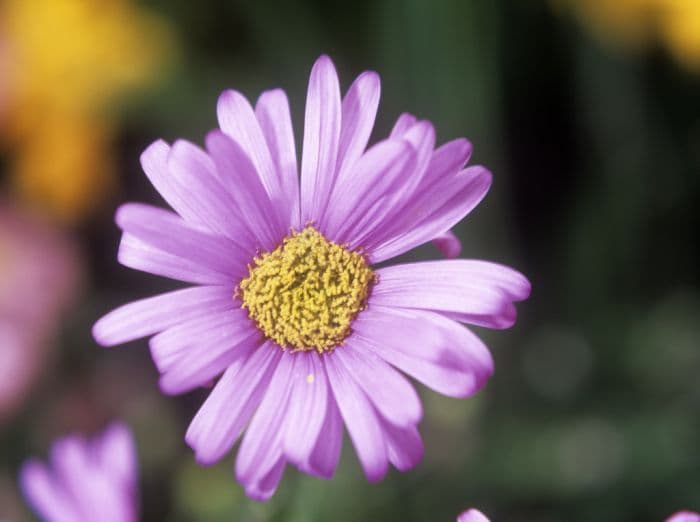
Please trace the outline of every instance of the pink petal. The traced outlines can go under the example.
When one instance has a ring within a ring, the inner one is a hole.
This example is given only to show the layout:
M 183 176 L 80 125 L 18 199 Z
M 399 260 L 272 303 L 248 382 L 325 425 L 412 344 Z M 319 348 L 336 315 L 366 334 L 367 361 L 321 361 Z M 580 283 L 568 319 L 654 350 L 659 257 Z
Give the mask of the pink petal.
M 315 446 L 305 462 L 299 464 L 299 469 L 312 475 L 328 479 L 332 477 L 339 462 L 342 445 L 343 429 L 343 422 L 335 400 L 330 396 L 326 401 L 326 409 L 322 426 L 320 432 L 322 436 L 317 437 Z
M 390 134 L 390 139 L 397 138 L 401 138 L 417 121 L 416 117 L 409 113 L 402 113 L 397 120 Z
M 681 511 L 674 514 L 665 521 L 668 522 L 700 522 L 700 514 L 695 512 L 685 511 Z
M 282 455 L 281 445 L 282 433 L 282 427 L 290 395 L 291 376 L 294 369 L 295 355 L 288 352 L 284 352 L 262 400 L 249 425 L 244 436 L 236 458 L 235 471 L 237 480 L 246 486 L 260 482 L 276 464 Z
M 291 226 L 299 228 L 301 224 L 299 212 L 299 184 L 295 143 L 288 100 L 283 90 L 275 89 L 262 93 L 257 102 L 255 112 L 270 151 L 271 157 L 276 169 L 282 192 L 287 195 L 287 215 Z
M 336 171 L 341 127 L 341 101 L 339 83 L 335 68 L 330 58 L 324 55 L 317 60 L 312 69 L 309 82 L 305 114 L 301 178 L 301 223 L 319 220 L 323 217 L 334 181 Z
M 261 344 L 261 335 L 250 323 L 244 311 L 237 309 L 218 313 L 184 323 L 161 333 L 151 339 L 150 344 L 153 359 L 162 375 L 160 381 L 161 390 L 168 394 L 179 394 L 204 385 L 219 375 L 234 362 L 245 358 Z
M 189 227 L 181 218 L 166 210 L 144 204 L 128 203 L 120 206 L 116 213 L 115 219 L 119 227 L 132 236 L 168 254 L 190 260 L 232 279 L 239 279 L 248 274 L 246 266 L 250 259 L 250 253 L 244 251 L 225 238 L 213 236 Z
M 425 217 L 406 232 L 377 246 L 367 245 L 371 252 L 369 257 L 372 263 L 377 263 L 396 256 L 424 243 L 441 233 L 451 228 L 465 217 L 485 196 L 491 184 L 491 173 L 481 167 L 469 167 L 454 177 L 452 186 L 444 184 L 436 187 L 440 192 L 431 191 L 427 193 L 430 197 L 426 197 L 426 210 Z M 441 200 L 446 201 L 438 208 L 429 212 Z M 421 207 L 416 208 L 419 212 Z
M 374 201 L 381 201 L 381 204 L 363 213 L 358 213 L 348 220 L 352 222 L 352 227 L 348 229 L 343 239 L 353 248 L 359 248 L 364 250 L 366 246 L 374 244 L 376 235 L 384 236 L 388 224 L 395 221 L 395 216 L 404 212 L 403 207 L 405 203 L 418 188 L 423 178 L 430 159 L 435 141 L 435 132 L 433 127 L 428 121 L 418 121 L 404 135 L 402 140 L 411 145 L 411 157 L 406 159 L 407 163 L 404 171 L 394 185 L 385 189 L 383 184 L 377 183 L 375 187 Z
M 254 232 L 250 230 L 245 217 L 241 216 L 234 200 L 217 177 L 216 166 L 207 153 L 195 145 L 184 140 L 178 140 L 172 146 L 167 160 L 170 173 L 170 183 L 173 190 L 177 190 L 182 200 L 181 206 L 186 212 L 181 214 L 185 219 L 194 223 L 202 223 L 205 227 L 216 235 L 224 236 L 242 248 L 249 250 L 254 243 Z
M 359 223 L 378 198 L 394 190 L 399 186 L 415 159 L 415 153 L 411 145 L 404 141 L 383 141 L 368 150 L 354 166 L 352 175 L 345 179 L 345 184 L 337 186 L 329 205 L 324 223 L 325 231 L 332 240 L 342 243 L 348 238 L 347 230 L 360 227 Z
M 381 480 L 386 473 L 388 465 L 388 459 L 381 424 L 371 404 L 365 394 L 355 383 L 332 354 L 329 358 L 325 356 L 324 361 L 333 393 L 341 414 L 368 480 L 374 482 Z
M 505 266 L 483 261 L 458 259 L 454 260 L 424 262 L 391 266 L 375 271 L 380 280 L 373 289 L 372 302 L 379 305 L 430 310 L 449 313 L 450 317 L 469 322 L 472 317 L 493 317 L 495 323 L 507 321 L 509 327 L 516 317 L 511 316 L 511 302 L 526 299 L 530 291 L 530 284 L 522 274 Z
M 224 310 L 232 310 L 235 305 L 232 298 L 233 291 L 230 286 L 197 286 L 173 291 L 126 304 L 110 312 L 95 323 L 92 332 L 97 342 L 104 346 L 112 346 L 155 334 L 179 323 Z
M 449 259 L 457 258 L 461 252 L 462 245 L 460 239 L 450 230 L 449 230 L 431 239 L 433 243 L 443 256 Z
M 458 515 L 457 522 L 489 522 L 489 519 L 481 512 L 475 509 L 470 509 Z
M 220 178 L 236 202 L 241 213 L 248 220 L 250 228 L 256 232 L 258 239 L 266 250 L 273 250 L 286 233 L 288 223 L 281 220 L 278 210 L 270 199 L 258 175 L 255 167 L 243 149 L 227 135 L 219 131 L 212 131 L 207 135 L 206 142 L 207 148 L 216 165 Z
M 373 129 L 379 102 L 381 88 L 379 75 L 372 71 L 366 71 L 357 77 L 342 100 L 342 119 L 338 157 L 338 183 L 343 177 L 352 174 L 349 170 L 364 152 Z
M 198 215 L 192 212 L 190 203 L 186 193 L 183 193 L 172 178 L 168 165 L 168 159 L 171 148 L 164 140 L 157 140 L 146 148 L 141 155 L 141 165 L 146 175 L 154 187 L 173 210 L 189 222 L 194 225 L 202 224 Z
M 469 177 L 460 175 L 460 171 L 470 157 L 472 146 L 466 139 L 456 139 L 441 146 L 432 152 L 428 165 L 424 172 L 415 178 L 419 185 L 410 187 L 410 191 L 404 192 L 401 202 L 393 207 L 390 213 L 386 215 L 382 223 L 363 244 L 369 250 L 390 240 L 409 232 L 431 213 L 442 206 L 458 191 L 470 181 Z M 414 130 L 415 125 L 409 129 Z
M 229 367 L 218 382 L 209 396 L 195 416 L 188 429 L 185 437 L 186 441 L 195 452 L 197 461 L 205 465 L 212 464 L 219 460 L 233 445 L 260 402 L 282 353 L 280 349 L 271 342 L 267 342 L 251 354 L 240 368 L 233 366 Z
M 282 443 L 284 452 L 290 462 L 300 465 L 308 460 L 319 438 L 326 415 L 329 392 L 325 370 L 316 353 L 297 353 L 295 370 L 292 376 L 292 392 L 285 423 Z
M 423 443 L 420 434 L 415 426 L 409 426 L 402 428 L 397 427 L 383 421 L 383 427 L 387 444 L 387 449 L 390 462 L 400 471 L 408 471 L 417 465 L 423 457 L 424 449 Z
M 254 500 L 263 501 L 269 500 L 275 492 L 282 477 L 286 464 L 284 458 L 280 457 L 279 458 L 266 475 L 257 482 L 247 484 L 245 488 L 246 495 Z
M 101 437 L 94 442 L 99 463 L 99 467 L 104 470 L 116 482 L 136 496 L 138 468 L 137 453 L 133 437 L 128 427 L 121 423 L 113 423 L 106 429 Z
M 481 388 L 493 372 L 493 361 L 487 348 L 474 334 L 460 324 L 429 311 L 390 308 L 373 304 L 370 300 L 369 308 L 358 316 L 353 324 L 353 347 L 357 350 L 372 351 L 391 364 L 437 391 L 450 396 L 465 397 L 473 394 Z
M 44 519 L 59 522 L 73 522 L 81 518 L 67 495 L 63 492 L 50 475 L 48 469 L 37 460 L 33 459 L 24 464 L 20 472 L 20 482 L 22 491 L 28 502 Z
M 364 392 L 382 417 L 399 428 L 403 428 L 417 424 L 422 419 L 422 406 L 419 398 L 412 385 L 399 373 L 377 356 L 367 352 L 359 353 L 353 349 L 351 337 L 344 345 L 336 350 L 333 355 Z
M 276 213 L 281 209 L 289 209 L 290 195 L 283 191 L 280 178 L 273 162 L 264 133 L 253 109 L 247 99 L 240 93 L 234 90 L 227 90 L 220 95 L 217 106 L 217 114 L 221 129 L 240 146 L 252 163 L 269 198 L 272 203 L 272 208 Z M 288 212 L 280 212 L 279 217 L 280 221 L 287 225 L 289 216 Z
M 195 261 L 166 252 L 128 233 L 124 233 L 119 246 L 118 261 L 123 265 L 135 269 L 189 283 L 205 285 L 230 285 L 232 281 L 231 277 L 216 271 Z

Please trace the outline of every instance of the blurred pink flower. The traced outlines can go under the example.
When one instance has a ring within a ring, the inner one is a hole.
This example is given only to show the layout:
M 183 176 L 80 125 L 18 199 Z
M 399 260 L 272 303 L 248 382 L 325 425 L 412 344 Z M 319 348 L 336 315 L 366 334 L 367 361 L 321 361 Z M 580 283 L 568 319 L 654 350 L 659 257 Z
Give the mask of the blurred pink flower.
M 0 203 L 0 266 L 3 276 L 0 280 L 0 421 L 7 417 L 20 403 L 31 384 L 38 374 L 46 355 L 46 345 L 57 324 L 61 312 L 74 294 L 77 286 L 78 272 L 77 254 L 69 240 L 45 225 L 17 212 L 7 204 Z
M 458 516 L 457 522 L 490 522 L 488 518 L 484 514 L 478 510 L 472 508 L 465 511 Z
M 37 513 L 44 519 L 51 521 L 82 522 L 132 522 L 137 520 L 137 457 L 132 434 L 124 424 L 116 423 L 106 429 L 104 433 L 90 441 L 74 434 L 54 442 L 50 456 L 50 468 L 36 459 L 31 459 L 24 464 L 20 473 L 20 483 L 24 496 Z
M 694 512 L 686 511 L 680 511 L 670 516 L 665 522 L 700 522 L 700 514 Z

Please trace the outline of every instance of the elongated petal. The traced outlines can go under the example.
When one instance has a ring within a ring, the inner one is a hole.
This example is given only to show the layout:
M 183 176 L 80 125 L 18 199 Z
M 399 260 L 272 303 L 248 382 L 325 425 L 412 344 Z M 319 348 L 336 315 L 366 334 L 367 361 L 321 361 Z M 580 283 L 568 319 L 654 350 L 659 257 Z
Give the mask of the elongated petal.
M 383 422 L 383 427 L 387 444 L 387 449 L 390 462 L 400 471 L 404 472 L 409 470 L 416 466 L 423 457 L 424 449 L 422 440 L 417 428 L 414 426 L 408 426 L 403 428 L 399 428 L 387 422 Z
M 398 118 L 394 125 L 390 134 L 390 138 L 400 138 L 416 123 L 417 119 L 416 117 L 409 113 L 402 113 Z
M 370 299 L 369 307 L 370 313 L 361 313 L 353 324 L 353 345 L 356 350 L 371 350 L 388 362 L 437 391 L 449 396 L 464 397 L 471 395 L 480 389 L 493 372 L 493 360 L 486 346 L 465 327 L 436 313 L 421 310 L 395 309 L 373 304 Z
M 231 448 L 240 435 L 242 430 L 260 401 L 283 351 L 268 342 L 255 351 L 240 368 L 233 366 L 229 367 L 218 382 L 209 396 L 193 419 L 186 433 L 186 441 L 195 452 L 197 461 L 206 465 L 215 463 Z
M 292 390 L 291 394 L 293 398 L 290 402 L 284 426 L 283 447 L 284 452 L 290 462 L 299 465 L 307 461 L 314 448 L 322 430 L 326 415 L 329 390 L 325 370 L 320 362 L 316 353 L 298 353 L 294 355 L 297 360 L 294 372 L 292 376 Z
M 147 205 L 134 203 L 127 203 L 118 208 L 115 219 L 122 230 L 162 251 L 177 257 L 188 259 L 232 279 L 240 279 L 247 274 L 246 264 L 249 260 L 250 253 L 244 251 L 225 238 L 213 236 L 187 226 L 183 220 L 168 211 Z
M 179 394 L 204 385 L 222 373 L 234 362 L 245 358 L 262 343 L 260 333 L 250 324 L 243 310 L 229 310 L 187 322 L 165 331 L 151 339 L 150 345 L 153 359 L 162 375 L 160 381 L 162 392 L 170 394 Z
M 357 77 L 342 100 L 342 117 L 338 159 L 338 182 L 346 175 L 350 175 L 350 168 L 362 155 L 366 147 L 373 129 L 379 102 L 381 88 L 379 75 L 372 71 L 366 71 Z
M 227 90 L 220 95 L 217 106 L 217 113 L 221 129 L 241 147 L 251 161 L 270 200 L 275 211 L 288 208 L 291 194 L 284 192 L 277 172 L 264 134 L 255 112 L 246 98 L 240 93 L 234 90 Z M 288 214 L 283 218 L 288 220 Z M 279 116 L 284 117 L 284 113 Z
M 168 205 L 184 219 L 193 225 L 202 225 L 204 224 L 196 213 L 193 212 L 188 197 L 177 185 L 170 172 L 168 164 L 168 158 L 170 154 L 171 147 L 163 140 L 157 140 L 144 150 L 141 156 L 141 165 L 146 175 L 154 187 L 161 195 Z
M 332 61 L 325 54 L 317 60 L 312 69 L 308 88 L 305 117 L 301 174 L 301 207 L 302 223 L 321 219 L 326 208 L 336 173 L 341 126 L 341 99 L 338 78 Z
M 413 193 L 418 190 L 422 180 L 426 174 L 426 169 L 432 154 L 435 141 L 435 132 L 433 127 L 428 121 L 418 121 L 403 136 L 403 140 L 411 146 L 410 156 L 406 158 L 406 163 L 403 171 L 392 186 L 384 188 L 387 184 L 383 182 L 375 183 L 373 195 L 378 204 L 367 210 L 363 209 L 347 219 L 353 225 L 345 228 L 346 231 L 342 238 L 353 249 L 359 248 L 365 250 L 377 242 L 376 236 L 385 237 L 388 226 L 396 221 L 395 215 L 403 216 L 405 212 L 411 212 L 411 209 L 404 209 L 406 202 L 411 200 Z
M 110 477 L 131 493 L 136 496 L 138 466 L 136 449 L 133 437 L 127 426 L 116 421 L 106 429 L 101 437 L 93 442 L 99 465 Z
M 227 191 L 217 175 L 215 164 L 206 152 L 195 145 L 184 140 L 178 140 L 173 145 L 168 156 L 168 166 L 170 173 L 170 184 L 173 191 L 177 191 L 182 201 L 182 206 L 187 205 L 187 220 L 202 224 L 214 234 L 226 237 L 240 247 L 250 250 L 254 244 L 254 233 L 250 230 L 246 217 L 241 215 L 235 201 Z
M 299 465 L 299 469 L 312 475 L 328 479 L 332 477 L 339 462 L 342 445 L 343 429 L 343 422 L 335 400 L 330 395 L 326 402 L 326 410 L 323 423 L 320 432 L 322 435 L 317 438 L 315 446 L 312 451 L 307 460 Z
M 236 458 L 235 471 L 237 480 L 244 485 L 252 484 L 260 481 L 271 470 L 282 455 L 281 445 L 283 424 L 290 394 L 291 377 L 294 370 L 295 355 L 285 351 L 281 357 L 273 376 L 263 398 L 248 427 L 244 436 Z
M 327 213 L 324 223 L 325 231 L 331 239 L 342 243 L 347 238 L 346 231 L 358 228 L 358 224 L 377 200 L 386 193 L 390 193 L 399 186 L 415 159 L 415 151 L 409 143 L 402 141 L 386 141 L 379 143 L 366 152 L 354 167 L 352 176 L 347 177 L 343 185 L 337 187 Z
M 422 419 L 422 408 L 420 400 L 412 385 L 399 373 L 377 356 L 365 352 L 361 354 L 354 350 L 350 337 L 341 349 L 337 350 L 333 355 L 365 393 L 382 417 L 392 424 L 402 428 L 417 424 Z
M 389 363 L 435 391 L 447 396 L 459 398 L 464 398 L 473 394 L 477 388 L 475 376 L 470 372 L 446 361 L 437 361 L 427 360 L 409 351 L 402 351 L 385 343 L 371 342 L 360 336 L 356 336 L 355 343 L 356 349 L 369 353 L 375 353 Z
M 270 499 L 275 492 L 283 475 L 286 464 L 284 459 L 281 455 L 270 470 L 257 482 L 246 484 L 245 489 L 247 496 L 255 500 L 262 501 L 266 501 Z
M 380 227 L 373 231 L 362 244 L 369 250 L 373 248 L 410 231 L 424 219 L 441 206 L 470 182 L 470 177 L 459 174 L 471 155 L 472 145 L 466 140 L 461 138 L 445 143 L 432 152 L 429 162 L 422 175 L 416 176 L 418 184 L 411 187 L 410 191 L 404 190 L 400 202 L 392 207 L 390 211 L 385 216 Z M 413 126 L 407 132 L 416 132 Z
M 449 259 L 454 259 L 458 257 L 461 252 L 462 245 L 460 239 L 450 230 L 442 233 L 432 239 L 432 243 L 436 246 L 443 256 Z
M 222 273 L 200 263 L 164 251 L 128 233 L 124 233 L 121 240 L 117 258 L 122 265 L 153 274 L 188 283 L 207 285 L 230 285 L 232 277 Z
M 217 167 L 220 177 L 236 202 L 241 212 L 249 221 L 251 227 L 256 233 L 262 247 L 268 250 L 273 250 L 277 243 L 287 233 L 287 224 L 280 221 L 278 211 L 270 199 L 258 175 L 255 167 L 243 149 L 227 135 L 219 131 L 211 131 L 206 138 L 207 148 Z
M 50 475 L 46 467 L 37 460 L 33 459 L 24 464 L 20 473 L 20 482 L 23 493 L 29 503 L 44 519 L 59 522 L 73 522 L 80 519 L 80 514 L 65 493 L 61 491 L 58 485 Z
M 381 480 L 386 473 L 388 465 L 388 458 L 380 422 L 374 409 L 365 394 L 354 382 L 342 366 L 337 362 L 335 357 L 326 357 L 324 360 L 332 390 L 339 409 L 367 478 L 373 482 Z
M 181 322 L 194 319 L 224 310 L 233 309 L 235 305 L 232 298 L 233 290 L 230 286 L 203 286 L 181 289 L 140 300 L 119 307 L 98 320 L 93 328 L 93 336 L 97 342 L 104 346 L 112 346 L 155 334 Z
M 431 310 L 448 313 L 452 317 L 468 322 L 474 317 L 493 317 L 492 322 L 514 321 L 515 317 L 510 315 L 512 302 L 526 299 L 530 292 L 530 284 L 522 274 L 505 266 L 483 261 L 458 259 L 454 260 L 425 262 L 392 266 L 376 270 L 380 281 L 373 290 L 372 302 L 380 305 Z
M 288 100 L 286 94 L 279 88 L 262 93 L 257 102 L 255 112 L 270 151 L 277 173 L 282 192 L 287 195 L 287 214 L 290 225 L 297 228 L 301 226 L 299 211 L 299 177 L 297 164 L 296 149 Z
M 462 188 L 455 193 L 454 185 L 451 192 L 443 192 L 451 189 L 445 186 L 441 187 L 443 195 L 435 194 L 434 201 L 439 197 L 451 195 L 442 206 L 428 215 L 408 232 L 372 249 L 369 258 L 372 263 L 377 263 L 396 256 L 424 243 L 441 233 L 447 231 L 467 215 L 485 196 L 490 186 L 492 178 L 490 172 L 481 167 L 469 167 L 463 171 L 455 181 L 461 184 Z
M 209 343 L 218 345 L 214 350 L 222 350 L 221 345 L 231 346 L 229 341 L 236 341 L 246 336 L 251 330 L 255 330 L 248 319 L 245 311 L 239 308 L 235 308 L 211 313 L 189 320 L 184 320 L 153 337 L 150 341 L 150 349 L 156 366 L 160 372 L 166 372 L 196 346 Z

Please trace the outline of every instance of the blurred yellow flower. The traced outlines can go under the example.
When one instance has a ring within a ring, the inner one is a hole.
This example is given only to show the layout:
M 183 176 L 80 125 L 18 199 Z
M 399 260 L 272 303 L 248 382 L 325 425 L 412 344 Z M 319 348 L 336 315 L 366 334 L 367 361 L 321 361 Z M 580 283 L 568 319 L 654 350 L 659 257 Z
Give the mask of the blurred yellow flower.
M 19 197 L 66 221 L 76 221 L 97 207 L 114 183 L 110 149 L 116 123 L 114 105 L 124 93 L 147 86 L 157 78 L 172 47 L 172 39 L 166 24 L 152 13 L 125 0 L 4 0 L 0 5 L 0 33 L 6 44 L 6 115 L 0 122 L 0 133 L 9 144 L 14 157 L 10 183 Z
M 663 43 L 678 62 L 691 69 L 700 70 L 700 0 L 552 0 L 556 8 L 568 7 L 573 10 L 594 32 L 607 41 L 612 41 L 637 48 L 642 48 L 656 41 Z

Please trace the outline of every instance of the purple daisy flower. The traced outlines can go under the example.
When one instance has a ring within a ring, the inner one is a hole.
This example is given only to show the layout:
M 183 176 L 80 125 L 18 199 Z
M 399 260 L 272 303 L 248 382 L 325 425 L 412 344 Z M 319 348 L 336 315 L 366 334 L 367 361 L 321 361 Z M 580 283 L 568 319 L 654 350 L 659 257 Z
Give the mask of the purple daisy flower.
M 92 522 L 98 520 L 108 522 L 133 522 L 137 520 L 137 460 L 133 439 L 128 427 L 116 422 L 106 429 L 103 434 L 88 442 L 80 436 L 69 436 L 53 443 L 50 455 L 51 469 L 36 459 L 31 459 L 24 464 L 20 473 L 21 488 L 28 502 L 42 519 L 51 522 Z
M 490 522 L 488 518 L 480 511 L 472 508 L 465 511 L 460 514 L 457 519 L 457 522 Z
M 164 393 L 180 394 L 220 378 L 190 425 L 185 437 L 201 464 L 213 464 L 226 454 L 245 430 L 236 461 L 236 475 L 250 497 L 266 500 L 274 493 L 287 462 L 314 476 L 331 477 L 338 463 L 345 426 L 369 481 L 381 480 L 390 464 L 403 471 L 415 466 L 424 450 L 417 426 L 423 414 L 420 399 L 404 373 L 445 395 L 467 398 L 481 388 L 494 369 L 490 352 L 477 336 L 458 322 L 505 329 L 515 322 L 514 302 L 527 298 L 531 287 L 524 276 L 507 267 L 478 260 L 450 260 L 397 265 L 378 269 L 372 266 L 434 239 L 443 251 L 455 256 L 460 244 L 450 230 L 486 195 L 492 176 L 483 166 L 465 167 L 472 148 L 466 139 L 457 139 L 436 148 L 432 123 L 402 114 L 388 138 L 366 150 L 378 107 L 380 83 L 376 72 L 361 73 L 341 100 L 338 78 L 331 59 L 322 55 L 313 66 L 308 87 L 300 181 L 288 101 L 283 90 L 264 91 L 253 108 L 241 93 L 230 90 L 220 95 L 217 110 L 220 127 L 206 137 L 207 152 L 186 141 L 155 142 L 141 156 L 146 175 L 176 213 L 140 204 L 124 204 L 115 217 L 123 232 L 118 258 L 123 265 L 195 285 L 128 304 L 99 319 L 92 332 L 99 343 L 109 346 L 152 335 L 150 346 Z
M 695 512 L 685 511 L 681 511 L 674 514 L 667 519 L 666 522 L 700 522 L 700 514 Z

